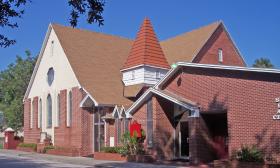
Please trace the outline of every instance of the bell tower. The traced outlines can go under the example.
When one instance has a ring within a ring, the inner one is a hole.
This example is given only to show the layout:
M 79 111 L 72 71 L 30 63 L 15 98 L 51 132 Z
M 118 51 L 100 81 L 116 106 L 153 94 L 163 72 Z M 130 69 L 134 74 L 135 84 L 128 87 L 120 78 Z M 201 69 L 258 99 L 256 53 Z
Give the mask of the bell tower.
M 170 68 L 170 67 L 165 57 L 159 42 L 154 31 L 151 23 L 149 19 L 145 18 L 134 42 L 131 49 L 126 61 L 121 71 L 123 75 L 122 79 L 125 86 L 129 86 L 141 84 L 144 86 L 152 86 L 158 82 L 167 72 Z

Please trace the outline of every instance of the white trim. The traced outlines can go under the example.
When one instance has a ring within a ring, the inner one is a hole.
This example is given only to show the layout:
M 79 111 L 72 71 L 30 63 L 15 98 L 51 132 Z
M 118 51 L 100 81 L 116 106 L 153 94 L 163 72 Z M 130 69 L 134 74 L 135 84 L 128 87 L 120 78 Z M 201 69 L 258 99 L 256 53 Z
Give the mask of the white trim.
M 133 102 L 133 104 L 126 112 L 128 117 L 128 114 L 132 115 L 134 111 L 142 105 L 142 103 L 144 103 L 149 97 L 150 96 L 153 94 L 155 94 L 165 98 L 171 101 L 192 111 L 192 110 L 197 109 L 197 107 L 193 105 L 189 104 L 179 101 L 176 99 L 157 90 L 153 88 L 149 88 L 134 104 Z
M 120 110 L 120 116 L 122 119 L 122 115 L 124 112 L 125 118 L 127 118 L 125 109 L 123 105 L 122 106 Z
M 143 66 L 146 67 L 144 66 L 148 67 L 160 69 L 169 70 L 171 69 L 167 68 L 166 68 L 154 66 L 145 64 L 142 64 L 138 65 L 131 67 L 119 70 L 121 71 L 121 72 L 129 70 Z
M 250 72 L 265 73 L 271 73 L 280 74 L 280 70 L 278 69 L 260 68 L 247 67 L 231 66 L 224 65 L 208 64 L 203 64 L 184 62 L 178 62 L 176 63 L 177 67 L 175 68 L 170 70 L 165 76 L 165 77 L 160 80 L 154 87 L 156 89 L 160 88 L 165 82 L 171 78 L 173 74 L 177 72 L 181 66 L 190 67 L 195 67 L 211 69 L 220 69 L 225 70 L 242 71 Z
M 117 118 L 121 118 L 120 117 L 119 109 L 117 105 L 116 104 L 112 114 L 113 118 L 115 118 L 115 113 L 117 113 Z
M 98 102 L 88 93 L 90 92 L 85 91 L 87 90 L 81 87 L 86 93 L 86 96 L 81 100 L 83 101 L 81 101 L 79 106 L 81 107 L 85 107 L 83 105 L 88 98 L 92 100 L 95 106 L 99 106 Z
M 51 24 L 49 24 L 46 35 L 45 36 L 42 47 L 39 54 L 38 58 L 33 71 L 26 91 L 23 99 L 23 102 L 25 98 L 27 98 L 29 93 L 31 89 L 31 87 L 33 83 L 38 69 L 43 55 L 43 53 L 45 49 L 47 42 L 49 38 L 50 33 L 52 29 L 52 28 Z
M 53 28 L 51 22 L 48 27 L 47 32 L 44 39 L 42 47 L 41 47 L 39 55 L 33 71 L 27 88 L 24 96 L 23 101 L 23 103 L 26 98 L 27 98 L 29 94 L 36 75 L 42 59 L 43 55 L 44 52 L 50 35 L 51 31 L 53 30 L 58 39 L 59 43 L 62 45 L 60 41 L 58 35 L 57 37 L 56 33 Z M 78 82 L 78 86 L 81 87 L 80 82 L 79 82 L 77 77 L 76 76 L 75 72 L 73 71 L 72 66 L 69 60 L 68 59 L 67 55 L 65 54 L 66 55 L 66 59 L 67 59 L 70 65 L 71 69 L 72 70 L 74 75 Z M 64 53 L 65 53 L 63 46 L 62 48 Z
M 162 84 L 166 79 L 167 77 L 169 80 L 170 76 L 172 76 L 176 71 L 177 73 L 178 68 L 178 64 L 176 62 L 177 67 L 176 68 L 172 68 L 169 72 L 168 70 L 167 74 L 160 80 L 159 81 L 156 85 L 155 83 L 154 88 L 157 89 L 158 89 L 158 86 Z
M 96 108 L 97 107 L 114 107 L 114 104 L 101 104 L 96 101 L 84 88 L 83 89 L 87 94 L 82 100 L 79 105 L 81 107 L 86 107 L 82 104 L 84 104 L 87 99 L 88 99 L 92 100 Z
M 203 68 L 218 69 L 234 70 L 241 71 L 255 72 L 266 73 L 280 73 L 280 70 L 278 69 L 262 68 L 247 67 L 233 66 L 224 65 L 208 64 L 202 64 L 194 63 L 182 62 L 178 62 L 177 65 L 180 66 L 197 67 Z

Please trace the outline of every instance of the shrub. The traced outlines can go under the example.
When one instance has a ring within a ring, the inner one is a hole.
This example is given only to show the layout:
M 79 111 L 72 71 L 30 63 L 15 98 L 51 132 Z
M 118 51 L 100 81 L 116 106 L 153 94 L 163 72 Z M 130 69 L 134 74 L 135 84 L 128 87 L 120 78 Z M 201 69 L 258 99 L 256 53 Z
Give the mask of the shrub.
M 255 145 L 250 146 L 246 145 L 242 145 L 241 150 L 240 148 L 237 152 L 236 150 L 233 155 L 234 159 L 235 159 L 242 162 L 264 162 L 264 156 L 261 150 Z
M 3 145 L 4 144 L 0 143 L 0 149 L 3 149 Z
M 46 153 L 48 150 L 55 149 L 55 146 L 45 146 L 43 150 L 43 153 Z
M 122 148 L 124 147 L 102 147 L 101 150 L 102 152 L 109 153 L 120 153 L 121 155 L 121 151 L 124 150 Z
M 21 143 L 17 146 L 21 147 L 32 148 L 34 150 L 38 149 L 37 148 L 37 144 L 31 143 Z
M 122 154 L 125 155 L 130 155 L 143 154 L 145 152 L 143 147 L 143 143 L 145 138 L 145 133 L 142 129 L 141 131 L 141 135 L 142 134 L 141 138 L 137 138 L 136 135 L 138 134 L 133 134 L 135 135 L 131 137 L 129 132 L 124 133 L 122 137 L 123 149 Z

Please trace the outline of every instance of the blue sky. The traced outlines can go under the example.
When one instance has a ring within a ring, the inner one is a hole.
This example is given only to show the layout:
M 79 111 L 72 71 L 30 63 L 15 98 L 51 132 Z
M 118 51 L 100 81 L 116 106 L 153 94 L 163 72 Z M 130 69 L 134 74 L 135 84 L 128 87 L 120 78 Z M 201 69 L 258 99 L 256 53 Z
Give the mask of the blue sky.
M 260 57 L 264 57 L 269 58 L 276 67 L 280 69 L 280 9 L 280 0 L 269 0 L 265 1 L 261 0 L 231 0 L 227 1 L 223 0 L 160 0 L 123 0 L 119 1 L 113 0 L 107 0 L 104 13 L 105 25 L 101 27 L 87 24 L 82 17 L 77 28 L 81 28 L 126 37 L 133 39 L 135 37 L 140 25 L 145 17 L 150 17 L 157 35 L 160 41 L 208 24 L 218 20 L 222 20 L 226 26 L 228 30 L 249 66 L 253 64 L 254 60 Z M 8 48 L 0 48 L 0 70 L 4 69 L 15 60 L 16 55 L 24 55 L 24 50 L 29 49 L 35 56 L 39 53 L 48 25 L 51 22 L 69 25 L 69 15 L 70 9 L 66 0 L 32 0 L 33 2 L 27 5 L 25 14 L 22 19 L 17 19 L 20 27 L 17 29 L 0 29 L 0 32 L 5 34 L 12 38 L 16 38 L 17 44 Z

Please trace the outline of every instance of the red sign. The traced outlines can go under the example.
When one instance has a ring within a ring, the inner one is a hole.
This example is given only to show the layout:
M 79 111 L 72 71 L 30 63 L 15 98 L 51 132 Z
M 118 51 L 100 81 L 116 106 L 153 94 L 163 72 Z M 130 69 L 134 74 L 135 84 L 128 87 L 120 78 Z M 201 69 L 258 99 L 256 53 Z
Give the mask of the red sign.
M 130 126 L 130 135 L 131 137 L 135 135 L 133 134 L 136 134 L 136 137 L 140 138 L 141 136 L 141 124 L 137 123 L 137 121 L 134 121 Z

